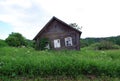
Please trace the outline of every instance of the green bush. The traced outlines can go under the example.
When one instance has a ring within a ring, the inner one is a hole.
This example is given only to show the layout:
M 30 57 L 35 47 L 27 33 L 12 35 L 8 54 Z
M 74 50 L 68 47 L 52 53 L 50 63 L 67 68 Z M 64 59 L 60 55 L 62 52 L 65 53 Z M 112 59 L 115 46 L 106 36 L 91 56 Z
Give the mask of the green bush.
M 6 42 L 5 41 L 0 39 L 0 47 L 3 47 L 8 46 Z
M 10 46 L 17 47 L 22 46 L 26 46 L 25 38 L 19 33 L 14 33 L 12 32 L 5 41 L 6 41 L 6 43 Z
M 25 43 L 27 47 L 30 47 L 35 48 L 35 41 L 27 39 L 24 41 L 27 43 Z
M 96 43 L 91 45 L 92 48 L 96 50 L 104 50 L 115 49 L 119 49 L 120 47 L 120 46 L 108 41 L 102 41 L 98 43 Z
M 35 49 L 38 50 L 43 50 L 47 49 L 46 46 L 48 43 L 50 46 L 49 41 L 47 38 L 42 38 L 39 40 L 39 44 L 37 43 L 36 42 Z

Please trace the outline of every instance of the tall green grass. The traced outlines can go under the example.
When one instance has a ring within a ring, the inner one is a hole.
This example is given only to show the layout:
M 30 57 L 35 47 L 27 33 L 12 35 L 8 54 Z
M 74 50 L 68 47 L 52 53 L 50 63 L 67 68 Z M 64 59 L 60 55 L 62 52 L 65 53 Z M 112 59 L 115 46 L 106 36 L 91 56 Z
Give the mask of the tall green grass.
M 67 50 L 61 51 L 35 51 L 34 49 L 30 48 L 20 48 L 6 47 L 2 47 L 4 48 L 0 48 L 0 76 L 6 76 L 10 77 L 21 76 L 32 76 L 30 77 L 39 76 L 56 76 L 58 75 L 74 77 L 81 75 L 88 75 L 103 76 L 103 75 L 115 77 L 119 77 L 120 75 L 120 50 L 116 50 L 100 51 L 96 51 L 84 49 L 81 49 L 81 51 L 65 51 Z

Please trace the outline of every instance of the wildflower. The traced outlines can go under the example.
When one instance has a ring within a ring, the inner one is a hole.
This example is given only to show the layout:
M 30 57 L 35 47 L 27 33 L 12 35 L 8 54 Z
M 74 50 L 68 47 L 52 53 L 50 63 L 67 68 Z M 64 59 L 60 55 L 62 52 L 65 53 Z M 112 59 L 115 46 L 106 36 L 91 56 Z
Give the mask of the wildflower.
M 30 53 L 29 49 L 27 52 L 28 53 Z
M 105 51 L 101 51 L 102 54 L 105 54 Z

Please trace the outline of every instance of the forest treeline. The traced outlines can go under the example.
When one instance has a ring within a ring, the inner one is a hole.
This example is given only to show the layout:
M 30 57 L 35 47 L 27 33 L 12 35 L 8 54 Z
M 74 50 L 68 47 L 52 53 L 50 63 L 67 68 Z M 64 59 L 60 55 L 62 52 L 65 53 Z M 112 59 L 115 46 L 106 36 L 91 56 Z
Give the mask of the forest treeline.
M 80 40 L 81 44 L 81 47 L 84 47 L 89 46 L 93 44 L 98 43 L 105 41 L 115 44 L 120 46 L 120 36 L 111 36 L 113 37 L 109 37 L 99 38 L 85 38 Z

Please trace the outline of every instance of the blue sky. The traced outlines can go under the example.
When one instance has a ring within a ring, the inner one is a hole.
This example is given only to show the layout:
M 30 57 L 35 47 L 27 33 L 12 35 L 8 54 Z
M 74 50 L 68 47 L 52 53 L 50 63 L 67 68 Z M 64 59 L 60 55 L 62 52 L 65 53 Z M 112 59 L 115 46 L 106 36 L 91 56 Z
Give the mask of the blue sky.
M 7 23 L 0 21 L 0 37 L 3 38 L 8 36 L 8 34 L 10 34 L 13 30 L 11 25 Z
M 115 36 L 120 35 L 119 29 L 120 27 L 120 0 L 0 0 L 0 39 L 4 39 L 8 37 L 8 35 L 12 32 L 18 32 L 22 34 L 25 37 L 29 39 L 33 39 L 34 37 L 43 27 L 53 16 L 55 16 L 60 19 L 69 24 L 70 23 L 76 23 L 80 26 L 82 26 L 82 38 L 91 37 L 102 37 Z

